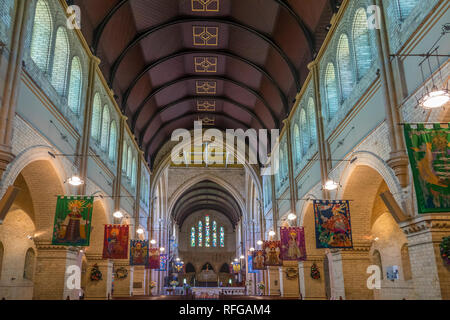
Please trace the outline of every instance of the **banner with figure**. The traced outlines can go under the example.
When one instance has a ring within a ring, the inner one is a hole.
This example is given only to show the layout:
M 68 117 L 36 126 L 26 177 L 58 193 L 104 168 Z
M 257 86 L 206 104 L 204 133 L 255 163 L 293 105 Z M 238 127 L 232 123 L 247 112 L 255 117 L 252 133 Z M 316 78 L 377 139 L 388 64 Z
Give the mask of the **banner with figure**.
M 254 251 L 253 252 L 253 270 L 265 270 L 265 260 L 264 251 L 262 250 L 256 250 Z
M 71 246 L 89 246 L 90 240 L 91 225 L 94 197 L 76 196 L 58 196 L 57 201 L 52 241 L 52 245 Z
M 306 260 L 306 250 L 304 233 L 304 229 L 301 227 L 280 227 L 281 243 L 281 259 L 285 261 L 302 261 Z
M 149 269 L 159 270 L 160 268 L 160 253 L 159 248 L 150 248 L 149 251 L 149 255 L 147 267 Z
M 350 210 L 349 201 L 339 201 L 319 200 L 315 200 L 313 204 L 315 217 L 315 223 L 316 245 L 317 248 L 353 248 L 352 237 L 352 232 L 350 220 Z
M 103 255 L 103 259 L 128 259 L 129 228 L 129 225 L 105 225 L 104 240 Z
M 413 176 L 418 208 L 418 212 L 422 214 L 440 212 L 450 212 L 450 132 L 449 125 L 433 124 L 431 129 L 422 124 L 414 125 L 407 124 L 404 128 L 405 136 L 409 158 Z
M 145 265 L 148 263 L 148 256 L 149 244 L 148 240 L 131 240 L 130 243 L 130 265 L 136 265 L 140 266 Z
M 160 254 L 160 266 L 159 271 L 167 271 L 168 254 Z
M 265 256 L 265 265 L 268 266 L 280 266 L 282 265 L 281 254 L 281 241 L 264 241 L 263 244 L 263 249 Z

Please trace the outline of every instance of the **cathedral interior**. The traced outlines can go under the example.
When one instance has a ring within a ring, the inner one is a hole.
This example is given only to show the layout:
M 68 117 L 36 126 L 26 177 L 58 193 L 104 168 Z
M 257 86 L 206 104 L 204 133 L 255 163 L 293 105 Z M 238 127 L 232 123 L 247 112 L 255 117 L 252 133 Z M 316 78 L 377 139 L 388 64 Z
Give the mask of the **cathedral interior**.
M 450 300 L 450 90 L 450 2 L 446 0 L 0 0 L 0 300 L 253 299 L 349 300 Z

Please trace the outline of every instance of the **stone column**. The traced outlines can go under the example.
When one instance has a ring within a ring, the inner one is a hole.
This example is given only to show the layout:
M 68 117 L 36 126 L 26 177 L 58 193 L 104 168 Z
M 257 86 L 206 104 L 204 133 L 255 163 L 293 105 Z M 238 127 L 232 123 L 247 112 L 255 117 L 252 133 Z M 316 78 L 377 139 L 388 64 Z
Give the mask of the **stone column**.
M 146 273 L 147 275 L 147 269 L 146 271 L 145 266 L 134 266 L 133 280 L 132 284 L 133 288 L 132 292 L 133 296 L 140 295 L 145 295 L 147 294 L 146 289 L 148 287 L 147 278 Z
M 309 255 L 306 261 L 299 262 L 299 274 L 300 290 L 303 300 L 326 300 L 325 283 L 325 274 L 323 268 L 323 256 L 313 256 Z M 320 272 L 320 279 L 313 279 L 311 276 L 311 267 L 315 262 Z
M 81 268 L 78 257 L 78 251 L 72 247 L 54 246 L 49 242 L 36 242 L 37 252 L 37 257 L 34 278 L 34 288 L 33 299 L 42 300 L 62 300 L 68 297 L 72 300 L 79 300 L 79 290 L 75 289 L 69 288 L 67 284 L 68 276 L 71 274 L 66 274 L 67 267 L 74 265 L 80 267 L 80 275 L 81 273 Z
M 14 21 L 9 50 L 5 80 L 1 89 L 2 96 L 0 108 L 0 180 L 7 166 L 15 157 L 12 153 L 12 148 L 11 144 L 12 140 L 13 126 L 17 101 L 17 94 L 20 87 L 20 76 L 22 72 L 22 61 L 28 21 L 29 17 L 30 8 L 33 2 L 28 0 L 18 0 L 16 3 L 16 13 L 13 19 Z M 2 56 L 5 48 L 2 49 Z
M 280 276 L 279 267 L 272 266 L 268 266 L 270 267 L 267 267 L 267 294 L 270 296 L 279 296 L 280 294 Z
M 284 261 L 282 267 L 279 267 L 280 287 L 281 296 L 284 298 L 300 298 L 300 290 L 298 277 L 299 277 L 298 261 Z
M 333 265 L 335 269 L 333 271 L 333 278 L 335 279 L 334 298 L 339 299 L 339 298 L 351 300 L 372 300 L 374 297 L 373 291 L 367 288 L 367 279 L 371 275 L 367 274 L 367 269 L 371 262 L 369 258 L 370 243 L 354 243 L 353 249 L 342 249 L 333 251 Z
M 132 297 L 133 293 L 134 266 L 130 266 L 128 260 L 114 260 L 114 272 L 116 272 L 120 268 L 126 269 L 128 274 L 126 278 L 120 280 L 114 273 L 113 293 L 113 298 L 122 297 Z
M 421 299 L 438 300 L 442 299 L 446 300 L 450 299 L 450 266 L 445 266 L 440 254 L 439 245 L 443 237 L 450 236 L 450 214 L 435 215 L 431 214 L 420 216 L 405 222 L 400 223 L 400 226 L 407 236 L 412 275 L 417 299 Z
M 108 259 L 106 260 L 102 259 L 102 255 L 91 255 L 87 254 L 86 256 L 88 263 L 86 273 L 87 271 L 87 275 L 85 298 L 87 300 L 104 300 L 112 298 L 112 280 L 113 262 Z M 95 264 L 97 265 L 102 273 L 103 279 L 98 281 L 92 281 L 90 278 L 91 271 Z

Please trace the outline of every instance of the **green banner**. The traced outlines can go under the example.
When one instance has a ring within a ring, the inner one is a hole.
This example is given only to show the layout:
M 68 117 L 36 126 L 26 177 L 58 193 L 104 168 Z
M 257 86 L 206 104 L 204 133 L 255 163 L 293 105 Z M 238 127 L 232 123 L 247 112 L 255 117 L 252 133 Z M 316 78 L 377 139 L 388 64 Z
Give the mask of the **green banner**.
M 450 165 L 449 161 L 450 155 L 450 130 L 448 125 L 433 124 L 433 128 L 426 128 L 423 124 L 413 125 L 406 124 L 404 129 L 407 147 L 414 180 L 414 184 L 418 206 L 418 212 L 422 214 L 440 212 L 450 212 Z
M 71 246 L 89 246 L 93 205 L 94 198 L 85 196 L 58 196 L 55 216 L 53 236 L 52 244 L 56 245 Z

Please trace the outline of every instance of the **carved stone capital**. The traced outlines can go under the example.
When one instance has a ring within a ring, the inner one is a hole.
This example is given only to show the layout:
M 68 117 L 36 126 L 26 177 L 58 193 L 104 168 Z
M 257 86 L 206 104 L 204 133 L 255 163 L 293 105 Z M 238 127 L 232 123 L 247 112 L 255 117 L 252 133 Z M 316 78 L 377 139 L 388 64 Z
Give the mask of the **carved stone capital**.
M 11 147 L 9 146 L 4 145 L 0 145 L 0 179 L 5 171 L 6 171 L 7 166 L 14 160 L 15 156 L 12 152 Z
M 413 219 L 400 223 L 399 225 L 406 235 L 412 235 L 417 233 L 428 232 L 450 233 L 450 214 L 434 215 L 436 214 L 430 214 L 417 217 Z
M 391 153 L 391 157 L 388 161 L 387 159 L 387 164 L 394 170 L 395 174 L 397 177 L 402 188 L 406 188 L 408 186 L 409 180 L 409 174 L 408 170 L 409 160 L 404 150 L 399 152 L 395 152 Z

